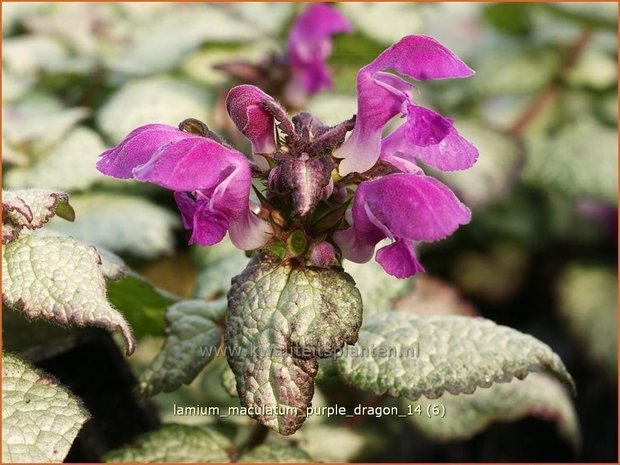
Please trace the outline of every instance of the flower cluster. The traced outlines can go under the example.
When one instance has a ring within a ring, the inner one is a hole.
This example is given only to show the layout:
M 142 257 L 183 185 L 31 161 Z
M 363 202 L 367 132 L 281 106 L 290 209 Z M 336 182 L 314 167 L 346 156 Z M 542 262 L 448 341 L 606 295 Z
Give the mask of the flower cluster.
M 284 260 L 295 260 L 305 264 L 326 267 L 338 264 L 342 258 L 362 263 L 370 260 L 378 243 L 386 239 L 393 241 L 376 252 L 376 259 L 389 274 L 403 279 L 423 269 L 415 256 L 414 243 L 421 241 L 435 241 L 446 237 L 470 220 L 470 212 L 446 185 L 423 173 L 418 161 L 442 170 L 460 170 L 472 166 L 478 155 L 477 150 L 456 131 L 451 120 L 417 104 L 411 98 L 412 84 L 400 76 L 421 80 L 469 77 L 474 72 L 442 44 L 427 36 L 406 36 L 359 71 L 357 78 L 358 107 L 356 116 L 333 127 L 326 126 L 311 114 L 303 112 L 290 117 L 276 100 L 255 86 L 243 85 L 232 88 L 226 100 L 226 108 L 231 119 L 252 145 L 252 160 L 229 146 L 203 124 L 195 120 L 186 120 L 177 128 L 153 123 L 134 130 L 119 145 L 104 153 L 97 168 L 107 175 L 153 183 L 173 190 L 186 228 L 192 230 L 191 242 L 207 245 L 218 243 L 228 232 L 233 243 L 240 249 L 265 249 Z M 307 30 L 303 26 L 291 33 L 290 44 L 295 50 L 293 64 L 307 70 L 299 74 L 304 83 L 320 90 L 328 78 L 322 63 L 330 46 L 325 40 L 326 28 L 317 26 Z M 402 116 L 403 124 L 383 138 L 384 127 L 397 116 Z

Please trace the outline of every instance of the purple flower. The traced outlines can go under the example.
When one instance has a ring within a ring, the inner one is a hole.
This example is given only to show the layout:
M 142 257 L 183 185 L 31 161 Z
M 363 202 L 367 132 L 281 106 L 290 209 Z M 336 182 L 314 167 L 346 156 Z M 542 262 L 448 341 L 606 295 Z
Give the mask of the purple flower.
M 249 195 L 252 180 L 250 167 L 244 155 L 223 145 L 215 140 L 162 124 L 151 124 L 135 129 L 118 145 L 102 154 L 96 168 L 104 174 L 123 179 L 132 178 L 142 182 L 148 182 L 175 191 L 175 198 L 182 215 L 184 226 L 193 230 L 190 242 L 205 245 L 211 245 L 221 241 L 228 230 L 233 244 L 242 249 L 253 249 L 262 246 L 270 237 L 270 225 L 260 219 L 250 210 Z
M 361 183 L 354 196 L 351 219 L 354 227 L 335 233 L 334 237 L 344 256 L 354 262 L 363 263 L 371 258 L 377 243 L 386 238 L 393 239 L 393 243 L 378 250 L 376 259 L 388 273 L 400 278 L 408 277 L 424 269 L 417 261 L 413 246 L 414 241 L 436 241 L 451 235 L 460 225 L 468 223 L 470 219 L 470 210 L 460 202 L 449 188 L 433 178 L 421 174 L 399 173 L 389 175 L 378 179 Z
M 299 16 L 293 25 L 289 34 L 287 52 L 291 76 L 285 90 L 286 99 L 291 103 L 298 105 L 304 101 L 307 95 L 311 95 L 331 86 L 330 74 L 325 62 L 331 52 L 332 46 L 331 38 L 334 34 L 352 32 L 351 26 L 339 11 L 326 5 L 318 3 L 310 6 Z
M 377 250 L 376 259 L 388 273 L 402 279 L 424 270 L 415 255 L 414 244 L 444 239 L 470 220 L 470 212 L 448 187 L 424 173 L 419 161 L 445 171 L 469 168 L 479 155 L 474 146 L 459 135 L 450 119 L 416 104 L 409 95 L 412 85 L 387 69 L 418 80 L 470 76 L 473 72 L 450 51 L 429 37 L 409 35 L 387 50 L 358 73 L 358 115 L 331 128 L 304 111 L 291 117 L 275 99 L 253 85 L 240 85 L 230 90 L 225 105 L 231 120 L 252 145 L 253 165 L 244 155 L 226 145 L 200 121 L 184 120 L 179 129 L 155 123 L 134 130 L 119 145 L 103 154 L 97 168 L 110 176 L 153 183 L 173 190 L 185 227 L 192 230 L 191 242 L 209 245 L 219 242 L 228 232 L 235 246 L 247 250 L 259 248 L 279 259 L 307 266 L 327 268 L 340 265 L 342 257 L 360 263 L 371 259 L 378 243 L 387 238 L 393 242 Z M 289 44 L 292 66 L 296 67 L 304 93 L 318 91 L 330 82 L 323 62 L 330 50 L 330 35 L 349 27 L 337 13 L 324 5 L 312 5 L 293 28 Z M 383 127 L 399 113 L 406 121 L 388 136 L 382 139 Z M 253 180 L 261 206 L 256 212 L 249 198 Z
M 397 148 L 391 155 L 407 159 L 417 158 L 444 166 L 457 167 L 452 169 L 464 169 L 472 165 L 478 156 L 474 146 L 463 141 L 454 128 L 451 120 L 415 104 L 409 95 L 412 85 L 400 77 L 384 71 L 391 69 L 417 80 L 427 80 L 470 77 L 474 72 L 449 50 L 432 38 L 424 36 L 407 36 L 382 53 L 371 63 L 360 70 L 357 77 L 358 107 L 356 126 L 348 139 L 333 155 L 342 159 L 338 170 L 342 176 L 356 171 L 362 173 L 374 166 L 381 154 L 382 134 L 385 125 L 398 113 L 407 118 L 402 128 L 394 135 L 386 149 Z M 462 152 L 454 149 L 454 145 L 459 146 Z

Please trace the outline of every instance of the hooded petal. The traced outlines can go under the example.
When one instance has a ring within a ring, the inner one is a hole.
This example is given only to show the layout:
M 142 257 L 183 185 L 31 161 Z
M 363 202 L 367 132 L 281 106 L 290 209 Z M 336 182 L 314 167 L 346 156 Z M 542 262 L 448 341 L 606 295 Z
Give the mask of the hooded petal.
M 337 9 L 318 3 L 310 6 L 298 17 L 291 29 L 288 40 L 288 56 L 291 67 L 291 79 L 286 90 L 287 98 L 297 104 L 301 104 L 306 96 L 316 93 L 323 89 L 331 86 L 330 74 L 325 61 L 331 52 L 332 46 L 331 36 L 338 33 L 351 32 L 352 28 L 343 15 Z
M 416 273 L 425 271 L 423 267 L 418 261 L 411 241 L 398 239 L 393 243 L 383 247 L 376 252 L 376 260 L 383 268 L 387 273 L 401 279 L 415 275 Z
M 395 115 L 406 110 L 405 106 L 410 100 L 407 90 L 408 83 L 395 76 L 388 80 L 384 75 L 386 70 L 392 70 L 417 80 L 424 80 L 450 78 L 461 78 L 471 76 L 474 72 L 449 50 L 434 39 L 426 36 L 407 36 L 386 50 L 371 63 L 359 71 L 357 80 L 358 106 L 356 125 L 350 137 L 334 155 L 340 158 L 344 158 L 339 167 L 340 174 L 345 175 L 352 172 L 362 172 L 371 168 L 380 156 L 381 133 L 384 126 Z M 394 88 L 398 89 L 402 92 L 393 92 Z
M 411 138 L 411 133 L 408 129 L 409 121 L 394 131 L 382 141 L 380 158 L 402 170 L 400 165 L 406 161 L 413 163 L 418 160 L 443 171 L 463 170 L 473 166 L 478 157 L 478 151 L 475 146 L 461 136 L 452 125 L 444 138 L 436 144 L 424 146 L 416 144 Z
M 213 245 L 223 238 L 231 223 L 240 221 L 249 224 L 248 215 L 252 216 L 249 206 L 249 194 L 251 186 L 251 172 L 247 160 L 241 153 L 226 147 L 211 139 L 187 133 L 167 126 L 161 127 L 154 131 L 135 131 L 116 147 L 104 153 L 97 167 L 103 166 L 108 173 L 116 173 L 127 178 L 127 172 L 131 172 L 134 178 L 139 181 L 152 183 L 175 191 L 175 198 L 183 219 L 184 227 L 193 231 L 190 243 L 198 242 L 202 245 Z M 143 133 L 144 143 L 139 144 Z M 159 145 L 154 144 L 153 139 L 158 141 Z M 263 222 L 266 229 L 268 224 Z
M 388 273 L 396 275 L 421 268 L 417 262 L 411 246 L 411 241 L 435 241 L 446 237 L 453 233 L 460 225 L 468 223 L 470 219 L 470 210 L 459 201 L 449 188 L 433 178 L 418 174 L 400 173 L 361 183 L 355 194 L 351 215 L 351 228 L 334 234 L 334 238 L 344 257 L 353 261 L 361 263 L 369 260 L 376 244 L 384 238 L 394 239 L 397 243 L 391 248 L 386 248 L 378 257 Z M 392 261 L 402 253 L 403 264 L 398 265 Z
M 248 138 L 252 144 L 253 154 L 270 153 L 276 150 L 275 139 L 275 124 L 273 116 L 260 104 L 266 101 L 275 101 L 272 97 L 265 93 L 257 87 L 249 85 L 241 85 L 235 87 L 230 90 L 226 99 L 226 107 L 230 117 L 242 134 Z
M 119 144 L 100 155 L 100 159 L 97 164 L 97 169 L 104 174 L 117 178 L 128 179 L 133 178 L 133 169 L 147 162 L 158 149 L 167 144 L 190 138 L 200 137 L 183 131 L 171 126 L 162 124 L 149 124 L 135 129 Z

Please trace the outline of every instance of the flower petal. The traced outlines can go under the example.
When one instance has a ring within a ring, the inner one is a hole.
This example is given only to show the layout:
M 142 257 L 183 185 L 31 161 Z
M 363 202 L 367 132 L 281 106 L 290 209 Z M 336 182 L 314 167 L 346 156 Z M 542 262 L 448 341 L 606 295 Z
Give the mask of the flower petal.
M 140 181 L 153 183 L 172 190 L 190 192 L 195 191 L 214 190 L 213 197 L 226 195 L 225 209 L 230 214 L 241 213 L 248 208 L 251 174 L 249 166 L 244 156 L 238 152 L 227 148 L 210 139 L 198 137 L 166 145 L 156 152 L 147 163 L 134 169 L 134 178 Z
M 264 245 L 272 237 L 273 231 L 271 226 L 268 222 L 261 219 L 249 210 L 246 213 L 235 219 L 230 221 L 229 230 L 230 239 L 237 248 L 244 250 L 251 250 L 256 249 Z
M 379 179 L 362 183 L 359 187 L 363 192 L 367 211 L 371 212 L 375 217 L 374 221 L 383 224 L 393 237 L 419 241 L 435 241 L 451 235 L 460 225 L 468 223 L 471 217 L 469 209 L 459 201 L 452 191 L 446 186 L 432 177 L 412 174 L 391 174 Z M 356 216 L 354 210 L 353 216 L 355 224 Z
M 399 77 L 383 72 L 387 70 L 393 70 L 417 80 L 441 79 L 453 77 L 458 78 L 471 76 L 474 72 L 449 50 L 431 37 L 413 35 L 405 37 L 382 53 L 371 63 L 359 71 L 357 80 L 358 106 L 356 125 L 349 139 L 333 154 L 337 157 L 344 158 L 339 167 L 340 174 L 345 175 L 352 172 L 362 172 L 371 168 L 380 156 L 381 132 L 386 123 L 394 116 L 403 110 L 402 104 L 410 101 L 408 91 L 410 85 Z
M 286 91 L 288 99 L 298 104 L 302 103 L 306 95 L 316 93 L 323 89 L 331 86 L 330 74 L 325 61 L 331 52 L 332 46 L 331 36 L 338 33 L 351 32 L 352 28 L 343 15 L 337 9 L 318 3 L 310 6 L 298 17 L 291 29 L 288 40 L 288 55 L 292 73 L 291 79 Z
M 413 163 L 417 159 L 442 171 L 464 170 L 474 165 L 478 157 L 478 151 L 475 146 L 461 136 L 454 127 L 450 128 L 446 136 L 438 143 L 434 145 L 422 146 L 416 145 L 410 140 L 406 122 L 383 140 L 381 147 L 381 159 L 390 163 L 402 170 L 398 163 L 406 160 Z
M 411 35 L 403 38 L 380 54 L 373 62 L 361 69 L 360 73 L 371 73 L 388 69 L 393 69 L 397 72 L 417 80 L 430 80 L 450 78 L 465 78 L 473 75 L 474 71 L 447 48 L 431 37 L 422 35 Z
M 243 135 L 247 137 L 252 143 L 253 154 L 270 153 L 275 150 L 275 126 L 273 116 L 266 111 L 260 104 L 265 101 L 273 101 L 273 98 L 255 86 L 249 85 L 242 85 L 234 87 L 230 90 L 226 99 L 226 108 L 232 120 Z
M 425 271 L 423 267 L 418 261 L 411 241 L 401 240 L 396 240 L 395 242 L 382 248 L 377 251 L 375 259 L 383 268 L 387 273 L 401 279 L 407 278 L 416 274 L 416 273 Z
M 407 106 L 407 112 L 406 133 L 408 141 L 413 145 L 422 146 L 436 145 L 444 139 L 453 127 L 453 121 L 429 109 L 409 103 Z
M 345 158 L 341 162 L 338 169 L 340 174 L 344 175 L 354 172 L 363 172 L 371 168 L 377 161 L 380 151 L 383 128 L 393 117 L 402 111 L 403 103 L 409 100 L 409 92 L 412 85 L 395 75 L 383 72 L 378 72 L 374 74 L 363 74 L 359 73 L 357 82 L 358 98 L 358 109 L 355 126 L 350 136 L 340 148 L 334 151 L 333 155 L 338 158 Z
M 104 174 L 121 179 L 128 179 L 133 177 L 133 169 L 147 162 L 156 151 L 162 146 L 182 140 L 199 138 L 199 136 L 182 131 L 172 126 L 161 124 L 149 124 L 138 128 L 132 131 L 121 143 L 101 154 L 96 168 Z

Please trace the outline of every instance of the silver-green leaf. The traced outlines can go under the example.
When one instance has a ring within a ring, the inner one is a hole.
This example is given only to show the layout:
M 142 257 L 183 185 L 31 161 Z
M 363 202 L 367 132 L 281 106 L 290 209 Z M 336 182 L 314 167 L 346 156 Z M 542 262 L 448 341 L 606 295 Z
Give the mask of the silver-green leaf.
M 292 445 L 275 443 L 261 445 L 242 455 L 237 462 L 242 463 L 300 463 L 313 462 L 313 459 L 304 451 Z
M 55 215 L 73 222 L 75 214 L 69 203 L 69 196 L 64 192 L 42 189 L 28 189 L 30 190 L 2 191 L 3 221 L 3 245 L 18 238 L 22 229 L 39 229 Z
M 161 392 L 171 392 L 186 384 L 191 383 L 202 369 L 216 356 L 222 340 L 222 329 L 218 323 L 226 316 L 227 302 L 224 299 L 208 303 L 200 300 L 182 301 L 171 306 L 166 312 L 167 326 L 167 337 L 163 347 L 149 367 L 140 375 L 139 390 L 142 395 L 151 396 Z
M 515 377 L 522 379 L 533 371 L 546 371 L 573 388 L 573 381 L 560 359 L 547 345 L 532 337 L 485 319 L 456 316 L 419 316 L 403 311 L 396 311 L 370 315 L 361 330 L 357 344 L 342 353 L 338 360 L 338 368 L 342 378 L 348 383 L 377 394 L 388 394 L 415 400 L 422 396 L 432 399 L 438 398 L 445 392 L 456 394 L 462 393 L 471 394 L 479 387 L 490 387 L 493 383 L 509 381 Z
M 22 311 L 29 319 L 42 318 L 62 325 L 93 326 L 101 327 L 111 331 L 119 331 L 124 338 L 128 355 L 134 351 L 134 339 L 129 326 L 120 313 L 110 305 L 106 299 L 106 286 L 100 256 L 94 248 L 83 244 L 70 237 L 46 236 L 27 234 L 4 246 L 2 260 L 2 276 L 3 304 L 11 308 Z
M 208 426 L 192 426 L 177 424 L 166 424 L 157 430 L 140 436 L 133 445 L 107 453 L 104 457 L 104 461 L 117 463 L 134 462 L 156 462 L 177 463 L 182 462 L 197 463 L 230 462 L 228 451 L 232 446 L 229 440 Z
M 90 416 L 78 399 L 52 377 L 36 369 L 13 355 L 5 353 L 2 357 L 2 454 L 4 463 L 24 463 L 59 462 L 63 461 L 80 429 Z
M 255 257 L 241 275 L 234 278 L 229 294 L 229 314 L 225 339 L 228 362 L 236 376 L 237 388 L 241 401 L 253 418 L 284 435 L 290 435 L 303 424 L 314 390 L 314 380 L 318 366 L 316 357 L 330 355 L 346 344 L 355 344 L 362 317 L 361 297 L 351 278 L 341 271 L 310 268 L 303 269 L 279 263 L 263 253 Z
M 438 405 L 437 401 L 422 399 L 410 408 L 413 412 L 419 405 L 419 412 L 408 417 L 417 428 L 429 437 L 437 441 L 451 441 L 468 439 L 482 431 L 491 423 L 501 421 L 514 421 L 529 416 L 536 416 L 545 419 L 551 419 L 557 422 L 559 432 L 569 442 L 577 448 L 580 442 L 579 424 L 573 404 L 566 390 L 558 381 L 542 373 L 533 373 L 523 380 L 514 379 L 508 383 L 494 385 L 487 389 L 478 389 L 471 395 L 462 394 L 458 395 L 444 394 L 440 401 L 445 411 L 445 416 L 427 414 L 429 408 Z

